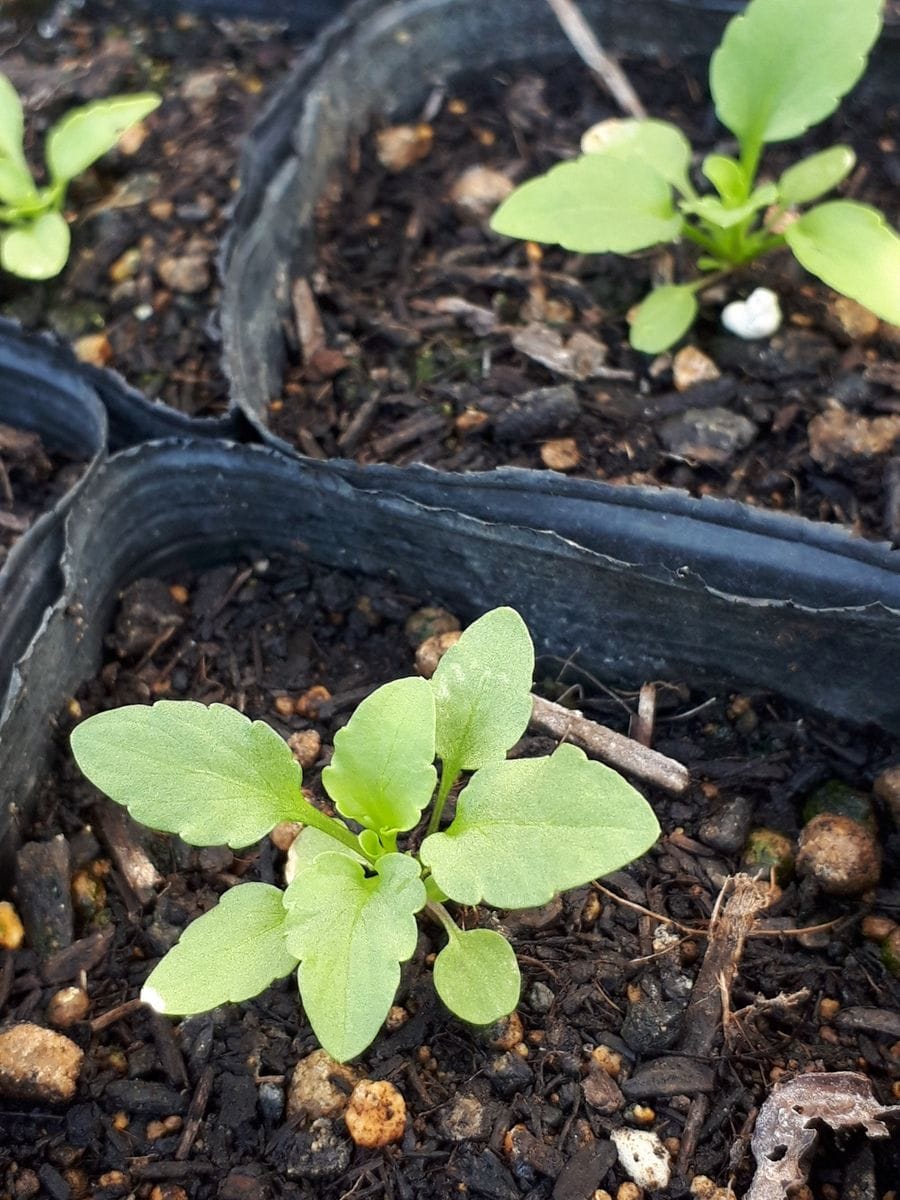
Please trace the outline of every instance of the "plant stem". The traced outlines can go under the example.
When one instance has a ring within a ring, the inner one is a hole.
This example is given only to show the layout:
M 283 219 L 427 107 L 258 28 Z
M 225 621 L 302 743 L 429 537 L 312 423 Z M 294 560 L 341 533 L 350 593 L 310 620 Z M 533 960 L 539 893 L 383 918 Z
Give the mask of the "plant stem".
M 449 938 L 453 939 L 458 936 L 461 930 L 442 903 L 435 901 L 427 901 L 425 909 L 432 917 L 442 925 Z
M 360 854 L 373 864 L 377 860 L 366 852 L 361 846 L 356 836 L 345 826 L 341 822 L 322 813 L 301 796 L 298 805 L 295 815 L 295 819 L 305 825 L 310 826 L 336 839 L 356 854 Z
M 682 228 L 682 232 L 685 236 L 710 253 L 716 254 L 717 250 L 715 245 L 711 238 L 691 224 L 686 221 Z
M 426 832 L 426 836 L 430 835 L 438 830 L 445 803 L 448 795 L 459 774 L 458 769 L 454 766 L 442 761 L 440 786 L 429 821 Z

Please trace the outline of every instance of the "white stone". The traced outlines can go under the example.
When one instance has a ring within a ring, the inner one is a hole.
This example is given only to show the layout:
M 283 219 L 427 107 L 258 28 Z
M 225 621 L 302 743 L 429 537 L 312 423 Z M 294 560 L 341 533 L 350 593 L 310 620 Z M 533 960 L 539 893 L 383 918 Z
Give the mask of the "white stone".
M 648 1130 L 640 1130 L 626 1127 L 611 1132 L 610 1136 L 616 1148 L 621 1165 L 630 1178 L 639 1186 L 650 1191 L 665 1188 L 669 1185 L 671 1170 L 670 1158 L 668 1152 L 657 1134 Z
M 742 338 L 749 340 L 770 337 L 780 328 L 782 317 L 778 297 L 774 292 L 766 288 L 756 288 L 745 301 L 734 301 L 724 308 L 721 315 L 723 325 L 731 332 Z

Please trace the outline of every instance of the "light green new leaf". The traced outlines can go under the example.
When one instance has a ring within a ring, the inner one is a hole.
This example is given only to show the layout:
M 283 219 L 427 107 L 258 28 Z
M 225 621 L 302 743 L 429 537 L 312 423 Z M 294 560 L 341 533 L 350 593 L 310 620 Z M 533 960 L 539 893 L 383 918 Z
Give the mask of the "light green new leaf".
M 54 182 L 68 182 L 113 148 L 126 130 L 143 119 L 160 104 L 161 98 L 152 92 L 106 98 L 69 111 L 48 133 L 45 150 L 47 165 Z
M 559 891 L 578 886 L 621 867 L 643 853 L 657 838 L 660 829 L 652 810 L 643 797 L 612 769 L 588 759 L 580 749 L 564 743 L 548 758 L 508 760 L 481 769 L 459 796 L 455 818 L 446 830 L 425 838 L 420 851 L 421 861 L 430 867 L 438 885 L 456 902 L 473 905 L 483 902 L 506 909 L 542 905 Z
M 768 183 L 755 189 L 746 201 L 735 206 L 728 205 L 718 198 L 708 195 L 691 202 L 682 203 L 682 211 L 696 215 L 708 223 L 723 229 L 732 228 L 754 214 L 757 210 L 773 203 L 779 197 L 774 184 Z
M 692 153 L 690 144 L 679 128 L 670 123 L 653 119 L 611 118 L 600 122 L 586 131 L 580 140 L 583 154 L 604 154 L 621 159 L 638 159 L 652 168 L 684 195 L 693 194 L 688 172 Z
M 337 1061 L 346 1061 L 361 1053 L 375 1038 L 395 997 L 402 963 L 414 953 L 417 937 L 415 914 L 424 906 L 426 897 L 417 862 L 404 854 L 387 854 L 376 865 L 377 875 L 366 876 L 361 866 L 342 854 L 322 854 L 295 878 L 283 896 L 287 914 L 287 948 L 299 960 L 298 981 L 305 1012 L 320 1043 Z
M 0 201 L 11 206 L 24 205 L 37 200 L 37 193 L 31 174 L 25 166 L 5 158 L 0 158 Z
M 420 678 L 403 678 L 380 687 L 359 705 L 347 725 L 335 735 L 333 761 L 322 773 L 323 786 L 342 815 L 377 831 L 404 831 L 414 828 L 433 794 L 437 777 L 433 762 L 435 755 L 435 709 L 433 692 L 428 682 Z
M 855 300 L 886 321 L 900 326 L 900 236 L 888 226 L 882 214 L 870 206 L 848 201 L 833 201 L 812 208 L 786 229 L 785 238 L 795 256 L 805 268 L 831 287 Z
M 281 889 L 262 883 L 249 883 L 237 886 L 226 892 L 217 906 L 188 926 L 178 942 L 150 974 L 141 992 L 141 1000 L 162 1014 L 185 1015 L 208 1011 L 226 1002 L 240 1002 L 257 996 L 274 980 L 285 976 L 296 967 L 297 958 L 288 952 L 285 943 L 285 913 Z
M 21 225 L 0 233 L 0 264 L 5 270 L 22 278 L 32 280 L 42 280 L 54 277 L 62 270 L 68 258 L 70 245 L 70 231 L 64 217 L 58 212 L 47 212 L 28 224 Z
M 17 92 L 6 76 L 0 72 L 0 158 L 8 159 L 17 164 L 24 164 L 23 136 L 24 126 L 23 111 Z
M 237 848 L 253 844 L 283 820 L 298 819 L 301 805 L 301 770 L 285 742 L 268 726 L 219 703 L 207 707 L 194 701 L 163 701 L 150 706 L 135 705 L 97 714 L 78 725 L 70 736 L 74 756 L 83 773 L 115 802 L 126 806 L 133 817 L 152 828 L 177 834 L 193 845 L 227 845 Z
M 785 171 L 778 180 L 777 189 L 780 201 L 785 205 L 796 205 L 810 202 L 836 187 L 852 170 L 856 161 L 856 156 L 850 146 L 836 145 L 800 161 Z
M 290 884 L 298 874 L 323 853 L 336 853 L 343 854 L 362 865 L 366 865 L 367 859 L 360 853 L 356 853 L 320 829 L 310 826 L 305 826 L 294 840 L 288 850 L 284 870 L 285 883 Z
M 462 770 L 474 770 L 490 762 L 501 760 L 525 730 L 532 712 L 531 685 L 534 666 L 533 646 L 525 623 L 514 609 L 502 607 L 490 611 L 469 626 L 458 642 L 445 653 L 431 681 L 436 705 L 436 753 L 442 760 L 445 777 L 455 776 Z
M 518 187 L 495 212 L 490 227 L 501 234 L 560 246 L 578 252 L 631 252 L 676 238 L 681 226 L 681 217 L 674 209 L 671 188 L 661 174 L 638 159 L 620 159 L 604 154 L 589 154 L 559 165 Z
M 702 173 L 713 185 L 724 201 L 735 204 L 746 194 L 748 182 L 740 164 L 733 158 L 718 154 L 710 154 L 704 160 L 701 167 Z
M 732 18 L 711 61 L 710 84 L 719 119 L 748 146 L 794 138 L 829 115 L 863 74 L 868 53 L 881 31 L 881 0 L 753 0 L 742 15 Z
M 455 933 L 435 959 L 433 973 L 435 989 L 449 1010 L 465 1021 L 475 1025 L 488 1025 L 511 1013 L 518 1003 L 521 989 L 521 976 L 513 948 L 503 936 L 496 932 L 483 929 Z
M 694 290 L 689 286 L 670 285 L 656 288 L 640 305 L 632 321 L 629 340 L 634 348 L 644 353 L 655 354 L 667 349 L 680 339 L 692 325 L 697 315 L 698 306 Z

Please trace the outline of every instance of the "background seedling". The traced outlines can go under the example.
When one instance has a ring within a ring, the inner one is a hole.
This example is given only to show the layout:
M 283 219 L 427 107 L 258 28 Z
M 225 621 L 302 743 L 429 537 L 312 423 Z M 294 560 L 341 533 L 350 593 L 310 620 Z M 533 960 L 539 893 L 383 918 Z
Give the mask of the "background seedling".
M 900 238 L 877 209 L 854 201 L 834 200 L 813 204 L 843 181 L 856 163 L 852 148 L 838 144 L 803 159 L 772 180 L 759 180 L 760 159 L 766 145 L 795 138 L 826 118 L 860 78 L 881 27 L 882 0 L 752 0 L 743 14 L 731 20 L 711 61 L 710 84 L 718 118 L 738 138 L 739 156 L 709 154 L 700 170 L 715 192 L 698 193 L 691 176 L 692 147 L 676 125 L 652 119 L 606 120 L 583 135 L 581 156 L 519 186 L 496 211 L 491 225 L 497 232 L 585 253 L 629 253 L 683 237 L 698 246 L 697 279 L 655 289 L 634 313 L 629 340 L 639 350 L 654 354 L 671 346 L 690 328 L 698 312 L 697 295 L 705 286 L 760 256 L 786 246 L 808 271 L 887 321 L 900 325 Z
M 62 211 L 69 182 L 114 147 L 124 132 L 157 108 L 162 98 L 151 93 L 111 97 L 72 110 L 49 130 L 45 144 L 45 158 L 49 182 L 39 188 L 27 164 L 24 151 L 24 121 L 21 103 L 13 85 L 0 73 L 0 265 L 9 272 L 29 280 L 43 280 L 59 274 L 69 257 L 70 230 Z
M 97 714 L 72 733 L 73 755 L 87 777 L 140 821 L 197 845 L 247 846 L 285 820 L 304 824 L 291 856 L 292 877 L 286 891 L 261 883 L 240 884 L 192 925 L 148 977 L 142 996 L 159 1011 L 184 1015 L 252 997 L 296 967 L 301 998 L 313 1029 L 325 1049 L 339 1061 L 358 1056 L 375 1038 L 395 998 L 402 963 L 414 954 L 418 914 L 424 910 L 446 931 L 447 943 L 434 960 L 434 986 L 450 1010 L 475 1025 L 489 1024 L 516 1008 L 521 982 L 513 948 L 497 931 L 459 928 L 445 902 L 513 908 L 542 904 L 556 893 L 617 869 L 646 850 L 660 831 L 649 805 L 621 776 L 566 743 L 548 757 L 508 760 L 506 754 L 524 732 L 530 716 L 533 649 L 525 624 L 515 611 L 500 607 L 475 622 L 443 658 L 432 679 L 406 678 L 385 685 L 364 700 L 334 740 L 334 755 L 321 780 L 340 817 L 330 818 L 303 798 L 300 769 L 287 745 L 271 728 L 222 705 L 169 700 Z M 451 823 L 442 829 L 443 808 L 454 785 L 470 771 Z M 427 821 L 419 853 L 398 851 L 398 839 Z

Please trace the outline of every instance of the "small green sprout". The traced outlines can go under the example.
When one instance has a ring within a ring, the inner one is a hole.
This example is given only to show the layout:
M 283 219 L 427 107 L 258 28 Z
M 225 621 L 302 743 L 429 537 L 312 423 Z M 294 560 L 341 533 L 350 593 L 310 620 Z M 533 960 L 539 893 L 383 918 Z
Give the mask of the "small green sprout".
M 123 133 L 158 107 L 161 97 L 150 93 L 112 97 L 70 110 L 46 135 L 45 156 L 49 183 L 38 187 L 25 159 L 23 110 L 18 95 L 6 76 L 0 73 L 0 265 L 9 272 L 27 280 L 44 280 L 59 274 L 69 257 L 70 230 L 62 211 L 69 182 L 114 147 Z
M 677 126 L 660 120 L 607 120 L 585 133 L 582 143 L 583 155 L 519 186 L 493 216 L 492 228 L 499 233 L 587 253 L 612 252 L 626 254 L 685 237 L 699 248 L 697 279 L 655 289 L 636 311 L 630 330 L 630 343 L 641 352 L 657 353 L 675 344 L 692 326 L 698 311 L 697 293 L 737 268 L 786 245 L 805 269 L 889 322 L 900 325 L 900 238 L 877 209 L 854 201 L 831 200 L 797 212 L 841 184 L 855 165 L 854 151 L 838 144 L 799 161 L 774 180 L 757 180 L 760 160 L 765 145 L 796 138 L 831 114 L 862 74 L 881 27 L 882 0 L 751 0 L 743 14 L 731 19 L 711 60 L 710 84 L 718 118 L 737 138 L 739 155 L 709 154 L 700 169 L 716 193 L 698 194 L 690 175 L 692 148 Z
M 586 883 L 631 861 L 654 843 L 660 828 L 646 800 L 613 770 L 587 758 L 579 748 L 563 743 L 548 757 L 506 760 L 507 751 L 522 735 L 530 719 L 533 648 L 525 625 L 515 610 L 499 607 L 475 622 L 445 655 L 431 681 L 414 677 L 387 683 L 364 700 L 334 740 L 334 754 L 321 779 L 341 818 L 328 816 L 303 798 L 300 768 L 285 742 L 270 727 L 223 705 L 169 700 L 96 714 L 72 732 L 73 755 L 84 774 L 139 821 L 196 845 L 248 846 L 285 820 L 304 824 L 290 854 L 291 880 L 285 891 L 261 882 L 237 885 L 192 925 L 150 974 L 141 996 L 159 1011 L 183 1016 L 251 998 L 296 967 L 301 1000 L 322 1047 L 341 1062 L 357 1056 L 374 1040 L 396 996 L 402 963 L 415 953 L 418 913 L 426 910 L 448 937 L 434 964 L 434 986 L 449 1009 L 467 1022 L 485 1026 L 514 1010 L 520 995 L 520 975 L 513 948 L 496 930 L 459 928 L 444 902 L 518 908 L 544 904 L 558 891 Z M 442 814 L 451 789 L 467 773 L 451 823 L 442 829 Z M 426 826 L 418 852 L 398 850 L 398 836 Z

